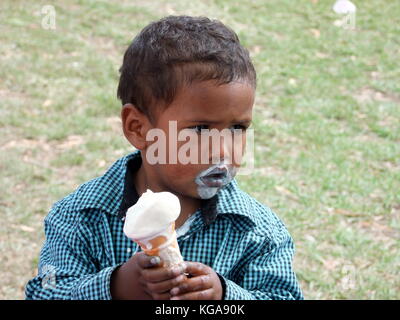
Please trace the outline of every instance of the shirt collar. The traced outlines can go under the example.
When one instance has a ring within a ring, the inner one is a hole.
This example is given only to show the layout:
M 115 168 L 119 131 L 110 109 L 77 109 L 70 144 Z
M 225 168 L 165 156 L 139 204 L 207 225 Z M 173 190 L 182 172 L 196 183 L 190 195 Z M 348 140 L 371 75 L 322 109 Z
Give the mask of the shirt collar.
M 79 187 L 75 194 L 75 201 L 73 201 L 73 209 L 78 210 L 93 208 L 101 209 L 113 215 L 117 215 L 121 218 L 124 217 L 128 208 L 137 202 L 138 195 L 134 185 L 132 176 L 133 172 L 139 169 L 142 161 L 140 150 L 136 151 L 120 159 L 110 167 L 108 171 L 102 176 L 92 180 Z M 239 218 L 245 218 L 255 224 L 256 218 L 252 202 L 249 196 L 240 189 L 235 178 L 230 183 L 223 188 L 213 197 L 202 202 L 201 211 L 204 223 L 207 225 L 214 221 L 218 215 L 234 215 Z

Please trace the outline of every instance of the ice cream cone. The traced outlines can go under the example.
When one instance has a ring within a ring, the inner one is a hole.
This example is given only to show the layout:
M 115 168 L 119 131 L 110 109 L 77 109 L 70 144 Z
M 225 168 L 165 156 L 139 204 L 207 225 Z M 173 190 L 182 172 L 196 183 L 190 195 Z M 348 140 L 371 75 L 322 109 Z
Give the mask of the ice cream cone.
M 171 223 L 167 228 L 151 236 L 145 238 L 137 239 L 132 239 L 139 244 L 142 249 L 147 255 L 154 256 L 159 256 L 163 264 L 163 266 L 167 267 L 175 265 L 184 262 L 177 242 L 175 227 L 175 223 Z
M 148 189 L 139 199 L 136 204 L 128 209 L 124 225 L 124 232 L 127 237 L 139 244 L 143 251 L 150 256 L 160 256 L 164 266 L 172 266 L 184 262 L 178 246 L 175 228 L 175 221 L 179 216 L 181 209 L 179 199 L 171 193 L 167 192 L 154 193 Z

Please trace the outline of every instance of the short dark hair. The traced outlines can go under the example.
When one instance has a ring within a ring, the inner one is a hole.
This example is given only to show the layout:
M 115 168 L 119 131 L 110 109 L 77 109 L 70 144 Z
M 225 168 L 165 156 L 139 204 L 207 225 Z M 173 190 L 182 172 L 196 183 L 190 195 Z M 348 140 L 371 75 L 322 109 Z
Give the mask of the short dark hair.
M 233 81 L 245 81 L 255 88 L 256 84 L 256 73 L 248 52 L 241 44 L 235 32 L 217 20 L 211 20 L 205 17 L 175 16 L 169 16 L 151 23 L 145 27 L 133 40 L 124 55 L 123 63 L 120 69 L 120 79 L 118 89 L 118 96 L 123 105 L 129 103 L 134 105 L 141 111 L 151 118 L 151 105 L 156 101 L 162 101 L 167 105 L 171 103 L 179 89 L 184 85 L 189 85 L 195 81 L 215 80 L 217 85 L 229 83 Z

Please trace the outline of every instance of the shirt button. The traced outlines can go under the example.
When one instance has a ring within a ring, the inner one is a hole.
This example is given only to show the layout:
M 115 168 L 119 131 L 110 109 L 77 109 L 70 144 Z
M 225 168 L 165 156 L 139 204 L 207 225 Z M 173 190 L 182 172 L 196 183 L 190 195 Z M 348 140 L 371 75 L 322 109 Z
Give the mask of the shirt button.
M 131 248 L 127 248 L 127 253 L 131 253 L 132 249 Z

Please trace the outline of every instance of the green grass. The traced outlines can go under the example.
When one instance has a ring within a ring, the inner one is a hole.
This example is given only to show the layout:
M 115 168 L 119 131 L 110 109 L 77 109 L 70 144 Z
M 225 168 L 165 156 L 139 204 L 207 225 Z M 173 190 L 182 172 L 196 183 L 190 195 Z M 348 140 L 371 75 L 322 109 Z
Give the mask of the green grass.
M 120 104 L 116 97 L 118 73 L 124 51 L 137 32 L 151 21 L 170 14 L 204 15 L 221 20 L 235 30 L 252 55 L 258 75 L 257 97 L 254 116 L 256 169 L 252 175 L 238 177 L 240 185 L 253 196 L 269 206 L 283 219 L 296 242 L 295 268 L 307 299 L 399 299 L 400 175 L 400 71 L 398 67 L 400 7 L 394 0 L 353 1 L 358 5 L 355 30 L 346 30 L 333 24 L 339 17 L 330 9 L 334 1 L 261 1 L 235 2 L 223 0 L 184 1 L 89 1 L 69 0 L 56 5 L 56 31 L 41 28 L 41 9 L 48 1 L 25 2 L 12 0 L 3 0 L 0 4 L 0 182 L 0 214 L 3 221 L 0 227 L 0 299 L 23 299 L 23 286 L 34 274 L 43 240 L 43 219 L 54 202 L 71 192 L 80 184 L 101 174 L 119 157 L 131 151 L 119 127 Z

